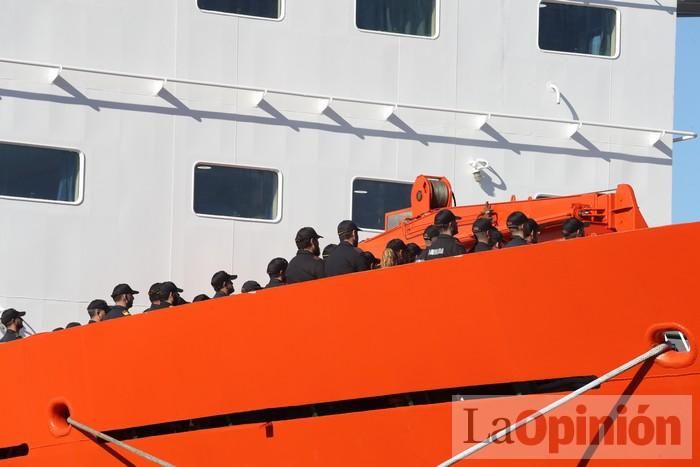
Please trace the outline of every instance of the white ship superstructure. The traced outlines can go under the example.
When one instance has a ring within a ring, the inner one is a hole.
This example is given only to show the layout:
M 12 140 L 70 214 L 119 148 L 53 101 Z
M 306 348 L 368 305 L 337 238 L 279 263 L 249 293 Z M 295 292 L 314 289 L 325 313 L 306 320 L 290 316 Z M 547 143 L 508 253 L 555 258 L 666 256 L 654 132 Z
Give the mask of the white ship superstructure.
M 221 268 L 239 274 L 238 287 L 247 278 L 265 282 L 265 265 L 274 256 L 292 257 L 295 233 L 301 226 L 312 225 L 332 243 L 338 221 L 351 217 L 368 230 L 382 229 L 383 212 L 408 206 L 409 185 L 418 174 L 442 175 L 452 180 L 459 205 L 547 194 L 564 194 L 604 190 L 625 182 L 634 186 L 646 219 L 653 225 L 670 223 L 672 143 L 694 135 L 673 130 L 676 0 L 584 1 L 492 0 L 5 0 L 0 9 L 0 306 L 29 310 L 28 322 L 41 331 L 86 318 L 85 304 L 95 298 L 106 298 L 115 284 L 126 281 L 138 290 L 135 312 L 146 307 L 148 285 L 170 279 L 185 289 L 185 299 L 210 290 L 210 275 Z M 472 172 L 482 169 L 479 182 Z

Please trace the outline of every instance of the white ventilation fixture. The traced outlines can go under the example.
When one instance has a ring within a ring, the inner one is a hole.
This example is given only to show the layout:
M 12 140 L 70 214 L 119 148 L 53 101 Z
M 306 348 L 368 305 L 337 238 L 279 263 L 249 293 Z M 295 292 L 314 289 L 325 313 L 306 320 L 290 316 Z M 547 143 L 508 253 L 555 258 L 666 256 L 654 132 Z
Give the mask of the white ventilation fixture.
M 475 159 L 477 160 L 472 160 L 468 163 L 471 168 L 471 172 L 474 178 L 475 182 L 480 183 L 482 178 L 482 171 L 491 168 L 487 160 L 481 159 Z

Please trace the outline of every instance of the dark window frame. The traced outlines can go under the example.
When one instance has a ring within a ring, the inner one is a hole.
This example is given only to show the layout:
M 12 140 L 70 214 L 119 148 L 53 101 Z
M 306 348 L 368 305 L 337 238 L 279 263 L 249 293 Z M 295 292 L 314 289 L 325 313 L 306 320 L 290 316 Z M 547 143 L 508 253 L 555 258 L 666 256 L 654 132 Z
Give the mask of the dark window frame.
M 583 3 L 578 1 L 566 0 L 539 0 L 537 4 L 538 11 L 537 16 L 537 24 L 536 45 L 539 51 L 552 54 L 559 54 L 610 60 L 615 60 L 619 58 L 621 53 L 621 44 L 622 38 L 621 29 L 622 27 L 621 12 L 617 6 L 594 3 Z M 615 26 L 614 35 L 615 39 L 614 46 L 614 53 L 610 55 L 601 55 L 589 53 L 560 51 L 549 49 L 544 49 L 540 47 L 540 17 L 539 8 L 542 3 L 554 3 L 584 8 L 593 8 L 611 10 L 615 12 Z
M 264 20 L 269 21 L 281 21 L 285 18 L 286 14 L 286 6 L 287 0 L 278 0 L 279 4 L 279 16 L 275 18 L 271 17 L 241 14 L 239 13 L 232 13 L 224 11 L 216 10 L 204 9 L 199 6 L 199 0 L 193 0 L 197 9 L 201 12 L 211 14 L 230 16 L 245 18 Z
M 27 202 L 75 206 L 82 204 L 84 200 L 85 170 L 85 154 L 79 149 L 71 147 L 52 145 L 37 144 L 11 140 L 0 140 L 0 145 L 11 145 L 48 150 L 62 151 L 75 153 L 78 157 L 78 169 L 75 180 L 76 186 L 76 193 L 75 200 L 71 201 L 67 201 L 52 199 L 16 196 L 0 194 L 0 199 Z
M 361 176 L 357 176 L 352 178 L 350 185 L 350 191 L 351 195 L 350 200 L 350 219 L 357 223 L 358 227 L 363 231 L 380 233 L 385 232 L 384 227 L 386 226 L 382 222 L 382 227 L 378 229 L 361 225 L 355 220 L 353 215 L 354 207 L 355 181 L 365 181 L 385 183 L 398 184 L 405 185 L 412 188 L 414 182 L 410 181 L 385 178 L 371 177 Z M 410 191 L 409 192 L 407 209 L 411 207 Z M 391 212 L 393 211 L 386 211 Z
M 357 13 L 358 0 L 353 0 L 353 23 L 356 30 L 365 33 L 369 33 L 402 37 L 432 40 L 437 39 L 440 35 L 441 30 L 440 26 L 441 22 L 441 8 L 442 0 L 435 0 L 435 21 L 433 35 L 425 35 L 402 33 L 395 32 L 361 28 L 358 24 L 358 11 Z
M 283 206 L 283 175 L 280 169 L 268 167 L 245 165 L 230 163 L 215 162 L 204 160 L 199 160 L 194 163 L 192 167 L 192 201 L 191 205 L 192 211 L 196 216 L 206 218 L 251 222 L 277 224 L 282 220 Z M 230 168 L 257 171 L 264 171 L 273 173 L 277 176 L 276 208 L 276 216 L 271 219 L 248 217 L 232 216 L 202 213 L 196 211 L 195 188 L 197 168 L 201 165 Z

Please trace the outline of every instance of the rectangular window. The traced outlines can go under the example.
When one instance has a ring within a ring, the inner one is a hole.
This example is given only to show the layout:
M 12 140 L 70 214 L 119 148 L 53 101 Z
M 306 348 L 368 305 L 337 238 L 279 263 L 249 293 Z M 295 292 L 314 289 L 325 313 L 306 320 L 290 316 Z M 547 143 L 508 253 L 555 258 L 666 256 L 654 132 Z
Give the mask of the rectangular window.
M 274 221 L 279 218 L 278 200 L 279 196 L 280 174 L 275 170 L 216 165 L 205 163 L 199 163 L 195 165 L 194 184 L 194 211 L 198 214 L 236 218 Z
M 282 15 L 282 0 L 197 0 L 198 7 L 202 10 L 265 18 L 276 19 L 280 19 Z
M 0 196 L 70 203 L 80 202 L 81 190 L 80 182 L 82 169 L 81 156 L 79 152 L 70 150 L 0 142 Z
M 408 208 L 411 204 L 411 198 L 412 183 L 362 179 L 354 179 L 353 184 L 352 211 L 352 219 L 361 229 L 384 230 L 385 214 L 392 211 Z
M 544 50 L 611 57 L 617 55 L 617 13 L 616 9 L 560 3 L 548 1 L 544 1 L 539 4 L 539 47 Z
M 437 35 L 437 0 L 356 0 L 356 25 L 359 29 L 417 36 L 433 37 Z

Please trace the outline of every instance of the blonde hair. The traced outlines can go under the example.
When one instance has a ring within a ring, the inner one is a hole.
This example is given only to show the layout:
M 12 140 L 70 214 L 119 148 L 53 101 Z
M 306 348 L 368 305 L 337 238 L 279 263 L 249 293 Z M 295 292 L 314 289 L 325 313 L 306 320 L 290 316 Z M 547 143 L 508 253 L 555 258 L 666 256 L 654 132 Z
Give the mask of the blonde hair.
M 396 266 L 398 263 L 398 258 L 396 252 L 390 248 L 386 248 L 382 254 L 381 263 L 380 263 L 382 268 Z

